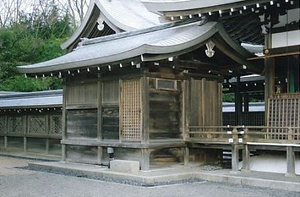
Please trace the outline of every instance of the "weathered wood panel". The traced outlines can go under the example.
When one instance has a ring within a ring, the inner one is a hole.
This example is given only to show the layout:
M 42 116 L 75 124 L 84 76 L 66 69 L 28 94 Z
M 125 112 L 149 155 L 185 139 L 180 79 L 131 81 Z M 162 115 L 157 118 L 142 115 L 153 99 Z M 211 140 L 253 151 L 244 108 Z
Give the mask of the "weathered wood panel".
M 49 139 L 49 154 L 52 155 L 61 155 L 61 151 L 62 147 L 60 141 L 61 140 L 53 139 Z
M 190 88 L 190 124 L 188 125 L 195 126 L 218 126 L 222 125 L 222 103 L 221 88 L 221 84 L 216 81 L 210 81 L 205 79 L 199 80 L 191 79 Z
M 27 141 L 27 150 L 31 152 L 40 153 L 45 153 L 46 149 L 46 139 L 40 138 L 28 138 Z
M 93 82 L 88 83 L 77 83 L 67 84 L 65 92 L 66 103 L 67 107 L 69 105 L 96 105 L 97 103 L 97 98 L 98 86 L 97 82 Z
M 102 108 L 102 135 L 103 139 L 119 139 L 119 108 L 118 106 L 112 107 L 114 106 L 105 107 L 104 105 Z
M 181 118 L 181 100 L 182 100 L 181 82 L 174 80 L 165 80 L 168 82 L 158 82 L 160 81 L 164 81 L 163 79 L 149 78 L 149 85 L 150 88 L 149 93 L 149 139 L 156 139 L 181 138 L 180 124 Z
M 88 110 L 69 110 L 67 113 L 67 138 L 78 138 L 82 137 L 91 138 L 97 138 L 97 110 L 95 109 L 92 109 Z
M 23 152 L 24 146 L 24 142 L 23 137 L 11 137 L 9 138 L 8 139 L 7 144 L 7 148 L 8 148 L 12 150 L 22 150 Z

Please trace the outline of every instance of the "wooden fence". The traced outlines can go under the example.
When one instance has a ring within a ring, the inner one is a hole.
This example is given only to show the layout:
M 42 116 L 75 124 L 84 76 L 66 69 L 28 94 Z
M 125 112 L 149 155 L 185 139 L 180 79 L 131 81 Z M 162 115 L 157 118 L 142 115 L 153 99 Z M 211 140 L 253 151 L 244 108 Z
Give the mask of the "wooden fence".
M 59 156 L 61 153 L 61 147 L 60 143 L 62 132 L 61 124 L 62 125 L 61 115 L 57 114 L 25 114 L 15 114 L 11 115 L 4 115 L 0 117 L 0 148 L 7 150 L 14 150 L 30 152 L 44 153 Z
M 190 126 L 187 132 L 187 136 L 188 136 L 186 140 L 189 142 L 202 143 L 212 143 L 233 144 L 231 143 L 244 144 L 250 142 L 268 143 L 289 144 L 300 144 L 300 127 L 279 127 L 257 126 Z

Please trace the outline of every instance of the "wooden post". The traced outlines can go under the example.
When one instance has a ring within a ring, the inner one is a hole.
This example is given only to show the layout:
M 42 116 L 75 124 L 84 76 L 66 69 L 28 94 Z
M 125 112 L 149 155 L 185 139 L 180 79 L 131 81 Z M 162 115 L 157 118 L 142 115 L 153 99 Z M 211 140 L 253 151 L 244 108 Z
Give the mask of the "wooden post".
M 27 137 L 28 132 L 29 134 L 29 128 L 30 130 L 29 125 L 29 116 L 27 115 L 24 116 L 25 120 L 24 123 L 26 124 L 22 127 L 24 128 L 23 135 L 24 133 L 23 142 L 23 149 L 25 153 L 27 150 L 28 143 L 26 142 L 28 141 L 26 135 Z
M 103 161 L 102 157 L 103 159 L 103 147 L 99 146 L 98 147 L 98 159 L 97 163 L 100 164 L 102 164 L 102 159 Z
M 150 168 L 150 150 L 146 148 L 141 149 L 142 151 L 142 159 L 141 166 L 141 170 L 149 170 Z
M 238 136 L 238 131 L 235 127 L 232 132 L 233 141 L 232 148 L 232 157 L 231 161 L 232 167 L 232 171 L 237 171 L 239 170 L 238 166 L 239 160 L 239 153 Z
M 268 108 L 268 99 L 270 99 L 275 92 L 275 62 L 273 58 L 266 58 L 265 61 L 265 92 L 265 103 L 266 111 Z M 268 115 L 269 114 L 265 113 L 265 119 L 267 123 L 268 121 Z
M 63 85 L 63 99 L 62 116 L 62 140 L 65 140 L 66 139 L 67 127 L 67 111 L 66 107 L 67 103 L 66 94 L 66 78 L 64 78 Z M 62 144 L 62 161 L 66 161 L 66 160 L 67 152 L 66 154 L 67 149 L 65 144 Z
M 233 144 L 232 147 L 232 158 L 231 162 L 232 166 L 232 171 L 237 171 L 239 170 L 238 166 L 239 160 L 239 149 L 237 144 Z
M 143 76 L 141 79 L 141 91 L 141 105 L 142 111 L 141 115 L 142 123 L 142 129 L 141 133 L 142 139 L 141 139 L 143 144 L 148 144 L 149 142 L 149 104 L 149 77 L 147 77 Z
M 8 147 L 8 137 L 6 136 L 4 136 L 4 149 L 7 149 Z
M 23 137 L 23 149 L 25 153 L 27 150 L 27 137 Z
M 189 164 L 189 147 L 185 147 L 184 150 L 184 164 L 185 166 Z
M 246 143 L 244 146 L 243 153 L 243 169 L 246 171 L 250 171 L 250 152 L 249 147 Z
M 66 145 L 64 144 L 63 143 L 61 149 L 62 147 L 62 161 L 66 161 Z
M 102 82 L 100 81 L 98 81 L 97 95 L 98 101 L 97 106 L 98 104 L 97 111 L 97 117 L 98 115 L 97 121 L 97 125 L 98 133 L 97 137 L 98 141 L 100 141 L 101 142 L 103 138 L 102 127 Z
M 293 176 L 297 175 L 295 173 L 295 153 L 293 147 L 289 146 L 286 149 L 287 167 L 287 171 L 286 176 Z
M 97 134 L 97 138 L 100 143 L 103 139 L 102 124 L 102 81 L 98 81 L 97 86 L 98 84 L 97 93 L 97 101 L 98 99 L 97 108 L 97 117 L 98 115 L 97 122 L 97 130 L 98 130 Z M 98 164 L 102 164 L 103 160 L 103 147 L 99 146 L 98 147 L 97 158 L 97 162 Z M 98 78 L 102 77 L 101 76 L 101 74 L 98 74 Z
M 46 154 L 49 154 L 49 138 L 47 138 L 46 141 L 46 148 L 45 146 L 46 150 Z

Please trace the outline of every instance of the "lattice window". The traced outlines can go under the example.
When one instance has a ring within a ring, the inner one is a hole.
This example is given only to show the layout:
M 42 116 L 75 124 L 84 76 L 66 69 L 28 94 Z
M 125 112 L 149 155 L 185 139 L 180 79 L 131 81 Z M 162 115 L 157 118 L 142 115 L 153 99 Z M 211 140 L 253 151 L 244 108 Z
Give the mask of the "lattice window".
M 294 93 L 296 94 L 284 94 L 276 95 L 273 99 L 269 99 L 268 118 L 268 126 L 273 127 L 285 127 L 283 128 L 272 128 L 268 130 L 272 139 L 288 139 L 288 135 L 287 134 L 289 130 L 289 127 L 300 127 L 300 94 Z M 300 140 L 300 133 L 299 129 L 293 129 L 293 134 L 294 132 L 293 139 L 296 140 Z
M 8 128 L 8 132 L 11 133 L 22 133 L 24 132 L 23 117 L 9 117 L 8 120 L 9 127 Z
M 50 116 L 50 125 L 51 131 L 50 129 L 50 134 L 61 134 L 62 132 L 62 117 L 59 115 L 53 115 L 55 116 Z
M 141 120 L 141 93 L 140 80 L 136 79 L 134 80 L 126 80 L 122 81 L 121 105 L 122 109 L 121 108 L 122 126 L 122 138 L 123 140 L 134 141 L 140 141 L 141 139 L 141 125 L 142 127 Z
M 28 118 L 29 124 L 29 133 L 34 134 L 46 134 L 46 118 L 43 116 L 29 116 L 29 120 Z
M 0 133 L 5 133 L 5 123 L 6 117 L 5 116 L 1 116 L 0 119 Z

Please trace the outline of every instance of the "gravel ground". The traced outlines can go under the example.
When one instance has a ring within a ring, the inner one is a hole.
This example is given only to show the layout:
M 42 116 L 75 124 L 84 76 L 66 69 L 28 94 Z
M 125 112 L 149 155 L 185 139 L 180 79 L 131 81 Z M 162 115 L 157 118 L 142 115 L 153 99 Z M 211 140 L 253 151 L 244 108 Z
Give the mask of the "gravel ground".
M 134 185 L 116 183 L 73 176 L 27 170 L 21 167 L 25 167 L 30 160 L 6 157 L 0 157 L 0 196 L 7 197 L 19 196 L 22 197 L 49 197 L 58 196 L 87 197 L 99 196 L 108 197 L 112 196 L 133 197 L 138 196 L 153 197 L 157 196 L 162 197 L 182 197 L 186 196 L 217 197 L 282 197 L 299 197 L 300 193 L 281 190 L 277 190 L 236 185 L 203 181 L 165 185 L 150 187 L 146 187 Z

